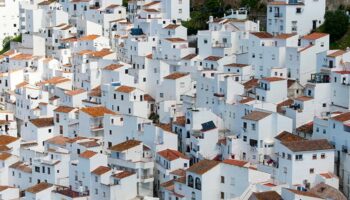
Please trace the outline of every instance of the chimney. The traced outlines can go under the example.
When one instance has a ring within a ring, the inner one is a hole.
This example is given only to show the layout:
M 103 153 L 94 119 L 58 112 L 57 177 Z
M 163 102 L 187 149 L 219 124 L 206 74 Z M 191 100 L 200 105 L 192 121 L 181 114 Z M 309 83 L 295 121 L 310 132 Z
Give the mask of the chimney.
M 209 22 L 213 22 L 213 16 L 209 16 Z

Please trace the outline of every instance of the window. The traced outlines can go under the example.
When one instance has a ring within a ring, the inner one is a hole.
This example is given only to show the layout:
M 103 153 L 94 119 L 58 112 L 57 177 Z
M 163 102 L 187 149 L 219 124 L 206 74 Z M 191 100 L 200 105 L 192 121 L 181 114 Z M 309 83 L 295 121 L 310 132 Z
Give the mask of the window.
M 41 173 L 40 172 L 40 167 L 35 166 L 37 167 L 35 167 L 35 172 Z
M 256 129 L 255 124 L 250 125 L 252 126 L 252 130 L 255 130 Z
M 225 199 L 224 191 L 223 193 L 222 191 L 220 197 L 221 195 L 221 199 Z
M 321 159 L 325 159 L 326 156 L 325 153 L 322 153 L 321 155 Z
M 314 172 L 314 168 L 310 168 L 309 172 L 311 173 L 309 174 L 313 174 Z
M 295 157 L 296 160 L 303 160 L 303 155 L 301 154 L 297 155 Z
M 188 185 L 189 187 L 193 187 L 193 178 L 190 174 L 188 177 Z
M 48 170 L 47 168 L 48 171 L 48 174 L 50 174 L 50 168 L 48 166 Z
M 221 176 L 221 183 L 225 183 L 225 177 L 223 176 Z
M 195 180 L 195 188 L 199 190 L 201 190 L 201 182 L 200 178 L 197 177 Z
M 288 154 L 287 157 L 288 160 L 291 160 L 292 157 L 291 154 Z
M 301 13 L 302 9 L 300 8 L 296 8 L 296 13 Z
M 317 159 L 317 154 L 313 154 L 312 159 L 315 160 Z

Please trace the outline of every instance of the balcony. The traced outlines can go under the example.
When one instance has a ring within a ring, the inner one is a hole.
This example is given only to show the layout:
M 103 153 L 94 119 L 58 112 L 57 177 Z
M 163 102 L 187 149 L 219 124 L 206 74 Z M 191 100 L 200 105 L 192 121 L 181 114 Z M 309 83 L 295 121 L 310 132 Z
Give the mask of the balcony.
M 328 74 L 324 73 L 314 73 L 316 74 L 311 74 L 311 79 L 307 82 L 312 83 L 329 83 L 330 81 L 330 76 Z

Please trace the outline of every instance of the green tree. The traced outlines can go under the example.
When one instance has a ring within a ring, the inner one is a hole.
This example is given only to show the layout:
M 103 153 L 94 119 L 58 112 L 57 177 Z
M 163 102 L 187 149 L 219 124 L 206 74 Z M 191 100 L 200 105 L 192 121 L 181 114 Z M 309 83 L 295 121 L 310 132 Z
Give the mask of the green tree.
M 330 38 L 332 42 L 333 42 L 341 38 L 347 32 L 348 28 L 349 19 L 345 12 L 342 10 L 338 10 L 334 11 L 330 11 L 326 12 L 325 17 L 324 30 L 325 32 L 330 34 Z
M 5 49 L 9 47 L 10 47 L 10 43 L 12 39 L 12 37 L 10 36 L 8 36 L 4 38 L 2 44 L 2 48 Z

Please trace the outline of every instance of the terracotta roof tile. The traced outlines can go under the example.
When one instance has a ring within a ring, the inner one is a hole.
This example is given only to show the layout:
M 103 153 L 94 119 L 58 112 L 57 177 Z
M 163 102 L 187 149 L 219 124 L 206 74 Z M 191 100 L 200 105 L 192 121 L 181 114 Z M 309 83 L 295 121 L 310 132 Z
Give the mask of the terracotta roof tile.
M 18 54 L 13 57 L 11 57 L 11 60 L 30 60 L 34 57 L 33 56 L 32 54 Z
M 83 89 L 77 89 L 75 90 L 70 90 L 65 92 L 65 94 L 69 96 L 73 96 L 85 93 L 86 91 Z
M 85 151 L 79 155 L 79 157 L 87 159 L 89 159 L 96 155 L 97 153 L 93 151 L 89 150 L 87 150 Z
M 227 159 L 222 161 L 224 162 L 222 163 L 226 163 L 227 164 L 236 166 L 241 167 L 245 167 L 248 163 L 248 162 L 240 160 L 237 160 Z
M 271 113 L 260 111 L 253 111 L 248 114 L 242 117 L 242 119 L 254 121 L 258 121 L 265 118 L 266 117 L 270 115 L 271 115 Z
M 91 172 L 92 173 L 97 175 L 101 175 L 106 173 L 112 170 L 111 169 L 111 168 L 104 166 L 100 166 L 98 167 Z
M 293 104 L 295 102 L 291 99 L 286 99 L 285 101 L 281 102 L 278 104 L 277 105 L 277 111 L 278 113 L 282 113 L 284 112 L 282 108 L 286 106 L 289 106 Z
M 119 64 L 111 64 L 107 66 L 102 69 L 105 70 L 112 71 L 120 68 L 124 66 L 125 65 Z
M 188 172 L 191 172 L 200 175 L 204 174 L 219 164 L 220 162 L 212 160 L 203 160 L 196 163 L 187 169 Z
M 255 196 L 255 199 L 258 200 L 283 200 L 283 198 L 275 191 L 266 191 L 264 192 L 255 192 L 251 195 Z
M 207 57 L 203 60 L 212 61 L 217 61 L 223 58 L 219 56 L 209 56 Z
M 93 117 L 100 117 L 105 115 L 106 114 L 116 114 L 116 113 L 103 106 L 97 106 L 95 107 L 87 107 L 81 108 L 81 111 Z
M 0 135 L 0 144 L 1 146 L 6 145 L 7 145 L 18 140 L 20 138 L 10 136 L 8 135 Z
M 185 126 L 186 122 L 186 117 L 184 116 L 178 116 L 180 117 L 176 117 L 176 121 L 173 123 L 180 126 Z
M 250 65 L 246 64 L 242 64 L 236 63 L 232 63 L 230 64 L 224 65 L 227 67 L 237 67 L 242 68 Z
M 343 50 L 337 50 L 333 52 L 332 53 L 327 55 L 327 57 L 334 57 L 332 58 L 343 55 L 343 54 L 347 52 Z
M 296 35 L 298 34 L 292 33 L 288 34 L 284 33 L 285 34 L 280 34 L 275 36 L 274 38 L 279 39 L 287 39 Z
M 278 77 L 268 77 L 260 79 L 268 82 L 272 82 L 286 80 L 286 79 Z
M 151 95 L 147 94 L 144 95 L 144 100 L 147 101 L 154 102 L 155 100 Z
M 173 73 L 168 75 L 163 78 L 165 79 L 176 80 L 176 79 L 184 77 L 190 74 L 186 73 L 178 72 L 175 72 Z
M 32 173 L 32 171 L 31 167 L 30 167 L 23 162 L 19 161 L 9 166 L 9 168 L 16 169 L 26 173 Z
M 177 169 L 175 170 L 170 172 L 170 174 L 172 174 L 178 176 L 185 176 L 186 175 L 186 171 L 183 169 Z
M 122 172 L 120 172 L 114 175 L 114 177 L 118 179 L 122 179 L 130 176 L 136 173 L 133 172 L 125 171 Z
M 2 161 L 7 159 L 11 157 L 13 155 L 11 154 L 6 152 L 2 152 L 1 154 L 0 152 L 0 160 L 2 160 Z
M 125 86 L 127 85 L 121 85 L 123 86 L 119 86 L 116 90 L 115 88 L 115 91 L 123 93 L 130 93 L 136 89 L 135 87 Z
M 159 155 L 169 161 L 172 161 L 180 158 L 187 159 L 188 159 L 185 155 L 180 152 L 176 150 L 168 149 L 164 149 L 166 150 L 160 151 L 158 153 Z
M 159 12 L 159 10 L 153 9 L 142 9 L 147 12 L 151 12 L 154 13 Z
M 334 149 L 332 145 L 325 139 L 320 139 L 318 140 L 305 140 L 286 142 L 282 142 L 282 144 L 292 151 L 294 152 L 309 151 L 326 150 L 330 150 Z
M 310 122 L 300 126 L 297 128 L 296 129 L 297 132 L 308 133 L 310 134 L 313 133 L 313 123 L 312 121 Z
M 187 41 L 181 38 L 166 38 L 166 40 L 172 42 L 172 43 L 181 42 L 185 42 Z
M 76 109 L 77 108 L 66 106 L 61 106 L 57 107 L 54 111 L 55 112 L 68 113 Z
M 196 54 L 190 54 L 186 55 L 186 56 L 181 59 L 183 60 L 190 60 L 196 57 L 198 55 Z
M 0 185 L 0 192 L 4 191 L 5 190 L 11 188 L 15 188 L 10 186 L 4 185 Z
M 175 29 L 181 25 L 171 24 L 170 24 L 165 27 L 163 28 L 166 29 Z
M 243 84 L 245 89 L 247 90 L 248 89 L 253 89 L 251 88 L 255 87 L 259 85 L 258 81 L 260 80 L 257 79 L 252 79 L 244 83 Z
M 52 126 L 54 125 L 54 121 L 53 117 L 49 117 L 51 118 L 43 118 L 31 119 L 30 122 L 35 126 L 39 128 Z
M 350 119 L 350 112 L 345 112 L 347 113 L 343 113 L 336 116 L 332 117 L 333 120 L 342 122 L 349 121 Z
M 160 128 L 165 131 L 170 132 L 172 132 L 172 125 L 169 123 L 165 124 L 167 123 L 159 123 L 157 124 L 153 124 L 157 127 Z
M 147 7 L 158 4 L 161 2 L 159 1 L 154 1 L 147 3 L 142 6 Z
M 315 40 L 326 36 L 329 34 L 323 33 L 316 32 L 312 33 L 308 35 L 303 36 L 302 39 L 309 40 Z
M 26 192 L 29 192 L 35 194 L 45 190 L 53 186 L 52 184 L 44 182 L 42 182 L 26 189 Z
M 42 81 L 36 84 L 37 85 L 39 86 L 48 84 L 55 85 L 57 84 L 67 82 L 72 80 L 64 77 L 60 77 L 56 76 L 58 77 L 53 77 L 50 79 Z
M 273 35 L 269 34 L 271 33 L 263 32 L 251 32 L 251 34 L 259 38 L 264 39 L 273 38 Z
M 97 35 L 91 34 L 93 35 L 87 35 L 79 38 L 78 40 L 81 41 L 90 41 L 95 39 L 101 36 Z
M 109 148 L 112 151 L 116 151 L 121 152 L 137 146 L 141 144 L 141 141 L 133 140 L 127 140 L 127 141 L 120 143 Z
M 296 98 L 295 99 L 295 100 L 300 101 L 306 101 L 313 100 L 313 98 L 312 97 L 304 96 L 300 96 Z
M 48 143 L 53 144 L 54 144 L 58 145 L 63 146 L 70 141 L 70 138 L 62 136 L 56 136 L 49 139 L 45 141 Z
M 284 131 L 282 132 L 274 138 L 282 142 L 286 142 L 299 141 L 304 140 L 303 138 L 297 135 L 290 133 L 286 131 Z

